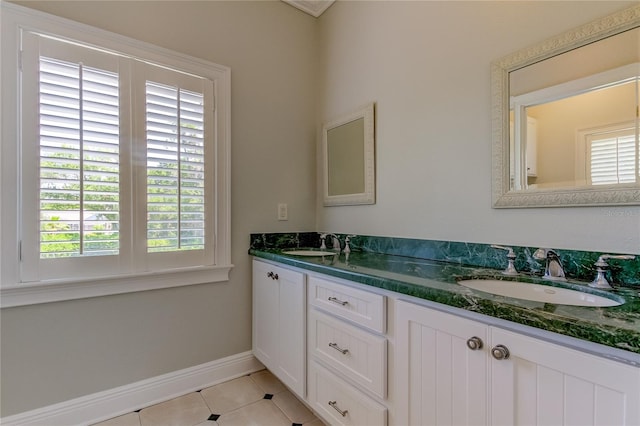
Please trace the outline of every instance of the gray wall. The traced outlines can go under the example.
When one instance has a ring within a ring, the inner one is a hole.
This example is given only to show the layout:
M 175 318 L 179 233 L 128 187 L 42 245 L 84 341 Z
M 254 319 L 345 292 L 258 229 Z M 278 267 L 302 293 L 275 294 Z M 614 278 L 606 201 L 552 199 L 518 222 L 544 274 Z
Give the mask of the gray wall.
M 232 81 L 232 261 L 235 265 L 229 282 L 6 309 L 1 310 L 1 349 L 2 417 L 40 407 L 225 357 L 251 349 L 251 309 L 250 260 L 247 253 L 250 232 L 314 229 L 315 177 L 315 122 L 317 21 L 280 1 L 258 2 L 181 1 L 177 2 L 28 2 L 19 4 L 68 18 L 231 67 Z M 278 202 L 288 202 L 290 220 L 282 223 L 276 220 Z
M 497 243 L 582 250 L 640 254 L 640 207 L 606 207 L 497 210 L 491 208 L 491 124 L 490 65 L 493 60 L 597 18 L 620 10 L 638 2 L 594 1 L 500 1 L 441 2 L 435 1 L 338 1 L 320 17 L 320 28 L 322 100 L 319 109 L 320 120 L 331 118 L 371 101 L 377 103 L 377 201 L 375 205 L 325 208 L 318 202 L 318 228 L 333 232 L 486 243 Z

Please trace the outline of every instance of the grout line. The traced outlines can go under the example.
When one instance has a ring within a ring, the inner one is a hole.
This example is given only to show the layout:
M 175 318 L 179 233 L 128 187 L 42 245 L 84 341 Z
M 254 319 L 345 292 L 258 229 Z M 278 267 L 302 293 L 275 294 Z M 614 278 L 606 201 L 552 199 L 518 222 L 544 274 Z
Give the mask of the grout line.
M 236 379 L 233 379 L 226 382 L 220 383 L 216 385 L 193 392 L 192 393 L 198 394 L 210 413 L 210 417 L 204 420 L 203 423 L 208 421 L 211 426 L 217 426 L 218 424 L 217 420 L 223 415 L 227 415 L 254 404 L 259 403 L 265 399 L 282 414 L 284 418 L 291 422 L 291 425 L 302 425 L 302 423 L 297 423 L 271 398 L 265 398 L 255 401 L 249 402 L 233 410 L 223 414 L 217 415 L 217 419 L 211 420 L 211 416 L 215 415 L 204 397 L 202 396 L 201 391 L 227 383 Z M 277 392 L 269 391 L 274 393 L 268 393 L 251 375 L 258 373 L 265 372 L 270 375 L 275 382 L 282 383 L 266 369 L 254 373 L 248 374 L 252 381 L 257 387 L 265 392 L 265 397 L 270 395 L 271 397 L 289 391 L 284 384 L 281 384 L 283 390 Z M 137 425 L 142 426 L 142 420 L 140 414 L 141 409 L 132 412 L 106 420 L 104 423 L 114 420 L 116 418 L 128 415 L 135 413 L 138 421 Z M 166 403 L 185 396 L 188 394 L 182 396 L 170 399 L 154 405 L 144 408 L 149 408 L 159 404 Z M 304 424 L 309 423 L 317 420 L 319 418 L 313 413 L 315 416 Z M 94 426 L 99 426 L 103 424 L 99 423 Z M 293 396 L 298 399 L 294 394 Z M 302 405 L 306 407 L 302 402 Z

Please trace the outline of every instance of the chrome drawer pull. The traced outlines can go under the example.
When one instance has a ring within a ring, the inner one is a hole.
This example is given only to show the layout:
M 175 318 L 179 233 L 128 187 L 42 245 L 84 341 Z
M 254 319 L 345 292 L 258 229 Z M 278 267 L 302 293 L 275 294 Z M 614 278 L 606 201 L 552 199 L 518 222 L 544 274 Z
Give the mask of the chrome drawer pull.
M 336 343 L 329 343 L 329 346 L 334 349 L 340 352 L 344 355 L 348 353 L 350 351 L 347 349 L 343 349 L 339 347 Z
M 347 413 L 348 415 L 348 410 L 340 410 L 337 406 L 337 402 L 335 401 L 329 401 L 328 404 L 338 412 L 342 417 L 346 417 Z
M 267 276 L 270 278 L 274 280 L 278 280 L 279 278 L 278 274 L 273 272 L 269 272 L 268 271 Z
M 347 305 L 350 303 L 347 301 L 343 301 L 338 299 L 334 297 L 329 297 L 328 300 L 337 304 L 339 304 L 343 306 Z

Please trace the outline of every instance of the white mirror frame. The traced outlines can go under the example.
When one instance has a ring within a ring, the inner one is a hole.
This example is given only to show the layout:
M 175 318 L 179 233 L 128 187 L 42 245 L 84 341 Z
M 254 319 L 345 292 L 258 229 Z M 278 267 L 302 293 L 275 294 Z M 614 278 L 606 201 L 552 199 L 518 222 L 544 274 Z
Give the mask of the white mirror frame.
M 640 5 L 629 8 L 589 23 L 506 56 L 492 63 L 491 68 L 492 102 L 492 202 L 493 208 L 507 208 L 622 205 L 640 205 L 640 188 L 614 185 L 558 189 L 531 189 L 516 191 L 510 190 L 509 115 L 509 73 L 518 69 L 608 37 L 640 26 Z
M 322 131 L 323 179 L 324 206 L 375 204 L 375 126 L 374 103 L 369 103 L 356 111 L 326 123 L 323 127 Z M 360 193 L 333 195 L 329 195 L 329 177 L 328 146 L 327 135 L 330 130 L 359 119 L 364 119 L 363 143 L 364 169 L 364 192 Z

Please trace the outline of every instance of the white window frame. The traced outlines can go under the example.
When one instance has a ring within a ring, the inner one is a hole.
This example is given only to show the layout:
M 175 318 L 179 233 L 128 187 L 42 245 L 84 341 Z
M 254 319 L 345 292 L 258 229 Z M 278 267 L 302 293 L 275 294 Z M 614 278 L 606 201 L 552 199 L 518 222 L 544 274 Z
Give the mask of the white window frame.
M 575 167 L 575 171 L 576 181 L 583 185 L 593 186 L 591 179 L 591 171 L 590 167 L 591 161 L 591 151 L 590 144 L 592 140 L 604 137 L 603 135 L 612 134 L 630 136 L 634 136 L 637 143 L 638 139 L 638 126 L 636 121 L 615 124 L 587 129 L 578 130 L 576 136 L 576 146 L 575 150 L 576 154 Z M 636 166 L 636 182 L 597 184 L 594 186 L 621 185 L 636 185 L 638 182 L 638 177 L 640 173 L 638 169 L 639 160 L 638 159 L 638 151 L 636 148 L 635 168 Z
M 232 267 L 230 252 L 230 70 L 226 67 L 72 21 L 4 2 L 0 2 L 0 18 L 2 25 L 0 72 L 0 188 L 2 192 L 0 205 L 0 308 L 100 296 L 221 281 L 227 281 Z M 215 189 L 213 231 L 214 254 L 210 265 L 170 269 L 161 271 L 134 271 L 125 274 L 73 279 L 62 278 L 28 283 L 22 282 L 20 271 L 20 255 L 21 155 L 20 102 L 19 69 L 21 62 L 20 42 L 23 29 L 79 42 L 116 52 L 154 64 L 164 66 L 207 78 L 214 82 L 216 123 L 214 163 L 215 173 L 213 177 Z

